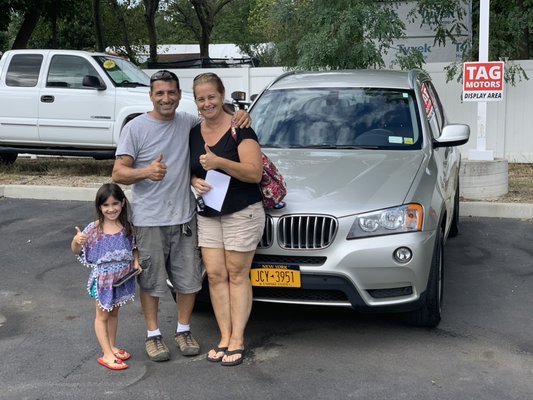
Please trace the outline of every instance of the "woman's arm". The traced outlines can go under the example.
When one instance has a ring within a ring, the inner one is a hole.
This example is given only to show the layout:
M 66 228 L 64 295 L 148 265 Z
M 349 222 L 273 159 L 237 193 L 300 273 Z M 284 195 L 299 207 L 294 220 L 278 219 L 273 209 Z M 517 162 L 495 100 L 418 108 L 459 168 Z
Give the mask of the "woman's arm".
M 238 146 L 238 151 L 240 162 L 237 162 L 218 156 L 211 151 L 207 145 L 205 146 L 206 154 L 200 155 L 200 163 L 205 170 L 218 169 L 222 170 L 231 176 L 243 182 L 252 183 L 260 183 L 262 176 L 262 163 L 260 146 L 254 139 L 244 139 Z

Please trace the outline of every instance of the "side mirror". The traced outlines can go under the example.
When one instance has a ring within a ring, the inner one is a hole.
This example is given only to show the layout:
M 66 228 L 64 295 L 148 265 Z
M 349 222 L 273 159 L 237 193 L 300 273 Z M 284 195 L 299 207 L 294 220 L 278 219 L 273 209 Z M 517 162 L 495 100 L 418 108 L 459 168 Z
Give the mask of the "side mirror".
M 105 84 L 101 79 L 100 77 L 92 75 L 86 75 L 83 77 L 82 84 L 83 86 L 93 88 L 99 90 L 104 90 L 107 88 Z
M 245 101 L 246 99 L 246 93 L 242 91 L 235 91 L 231 93 L 231 98 L 236 101 L 239 102 Z
M 467 143 L 469 139 L 470 129 L 468 125 L 460 124 L 449 124 L 444 127 L 441 136 L 437 139 L 433 141 L 433 147 L 445 147 L 458 146 Z

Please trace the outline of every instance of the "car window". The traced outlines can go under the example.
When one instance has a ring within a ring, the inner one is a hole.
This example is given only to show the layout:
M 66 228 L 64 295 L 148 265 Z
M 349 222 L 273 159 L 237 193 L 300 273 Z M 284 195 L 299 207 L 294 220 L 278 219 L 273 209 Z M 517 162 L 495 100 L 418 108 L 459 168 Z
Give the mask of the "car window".
M 6 86 L 25 87 L 33 87 L 37 85 L 39 75 L 43 59 L 43 56 L 39 54 L 22 54 L 18 55 L 14 55 L 11 60 L 6 75 Z
M 441 134 L 445 119 L 443 112 L 443 108 L 433 86 L 430 82 L 424 82 L 421 87 L 422 95 L 424 103 L 426 118 L 427 117 L 432 136 L 433 138 L 437 139 Z
M 341 148 L 350 147 L 368 147 L 398 149 L 420 148 L 422 141 L 413 93 L 407 90 L 358 88 L 308 88 L 298 89 L 269 90 L 258 99 L 251 110 L 253 125 L 262 146 L 285 147 L 289 148 L 308 147 Z
M 52 87 L 75 88 L 77 89 L 88 88 L 83 85 L 83 77 L 86 75 L 98 76 L 98 74 L 92 65 L 85 59 L 81 57 L 69 55 L 54 55 L 51 60 L 47 78 L 46 87 Z

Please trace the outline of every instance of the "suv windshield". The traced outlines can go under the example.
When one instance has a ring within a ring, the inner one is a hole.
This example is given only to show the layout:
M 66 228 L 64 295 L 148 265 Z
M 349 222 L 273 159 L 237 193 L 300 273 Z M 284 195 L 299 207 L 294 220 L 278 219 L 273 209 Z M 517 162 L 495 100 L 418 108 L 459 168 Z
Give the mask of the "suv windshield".
M 150 77 L 132 63 L 119 57 L 111 56 L 94 56 L 95 59 L 116 86 L 150 86 Z
M 266 91 L 255 103 L 251 110 L 253 126 L 263 147 L 297 148 L 355 148 L 420 149 L 422 141 L 413 92 L 407 90 L 364 88 L 306 88 L 304 89 L 271 89 Z

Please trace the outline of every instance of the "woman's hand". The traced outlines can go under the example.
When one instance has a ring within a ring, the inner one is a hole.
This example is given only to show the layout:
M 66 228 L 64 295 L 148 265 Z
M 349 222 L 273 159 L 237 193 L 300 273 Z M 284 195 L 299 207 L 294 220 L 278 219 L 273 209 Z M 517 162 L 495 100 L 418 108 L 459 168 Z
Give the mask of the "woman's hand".
M 208 182 L 203 179 L 195 177 L 191 178 L 191 183 L 195 191 L 198 196 L 202 196 L 210 190 L 212 189 L 212 187 Z
M 219 168 L 218 163 L 219 158 L 216 154 L 212 152 L 207 144 L 205 144 L 204 149 L 205 147 L 206 154 L 204 154 L 200 155 L 199 160 L 200 164 L 206 171 Z

